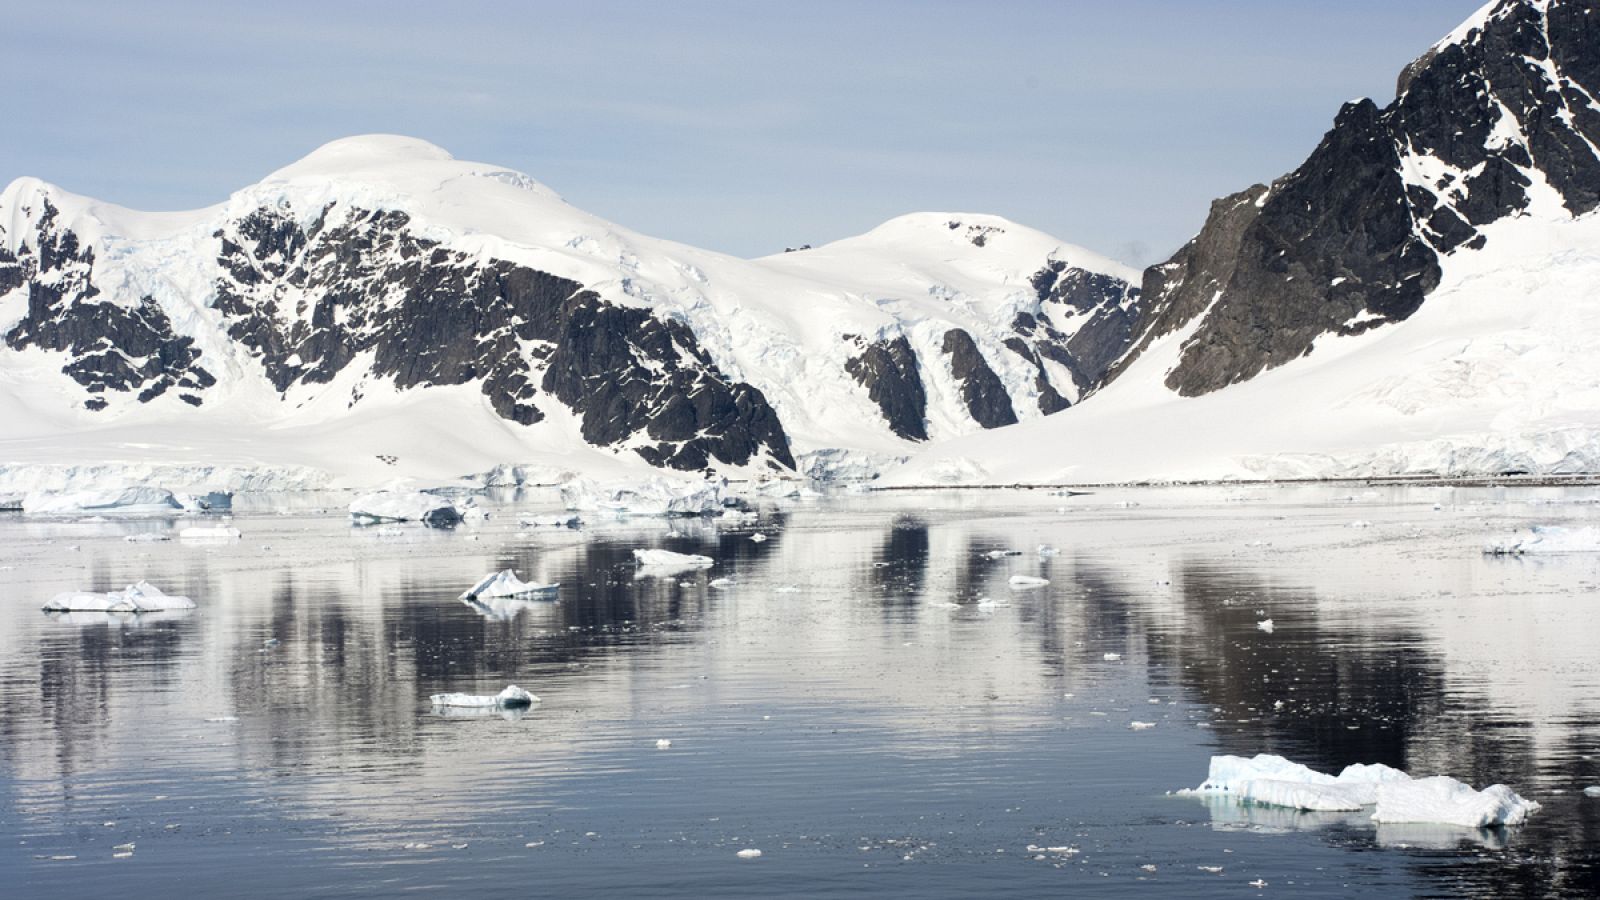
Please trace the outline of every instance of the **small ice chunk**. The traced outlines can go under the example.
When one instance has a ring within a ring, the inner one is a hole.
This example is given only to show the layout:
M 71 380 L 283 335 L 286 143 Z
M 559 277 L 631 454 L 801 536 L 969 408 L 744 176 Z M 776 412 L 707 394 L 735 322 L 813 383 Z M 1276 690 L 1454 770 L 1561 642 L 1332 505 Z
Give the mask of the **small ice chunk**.
M 1583 789 L 1583 793 L 1586 797 L 1595 798 L 1600 798 L 1600 786 L 1588 786 Z
M 104 593 L 84 592 L 66 592 L 58 595 L 46 603 L 43 609 L 48 612 L 84 611 L 89 612 L 134 613 L 193 609 L 197 606 L 190 598 L 165 594 L 147 582 L 141 581 L 122 590 Z
M 1107 661 L 1117 661 L 1122 659 L 1122 654 L 1114 652 L 1107 652 L 1103 654 L 1103 659 Z
M 1050 580 L 1044 578 L 1024 575 L 1014 575 L 1010 577 L 1008 584 L 1013 590 L 1021 590 L 1038 588 L 1050 585 Z
M 1037 554 L 1042 557 L 1053 557 L 1059 555 L 1059 550 L 1054 546 L 1046 544 L 1040 544 L 1037 549 Z
M 632 554 L 641 566 L 679 569 L 698 568 L 707 568 L 715 565 L 715 561 L 709 557 L 701 555 L 680 553 L 659 549 L 635 549 Z
M 171 540 L 170 536 L 163 534 L 151 532 L 126 535 L 124 541 L 130 543 L 146 543 L 167 542 Z
M 1268 634 L 1273 634 L 1275 627 L 1273 620 L 1269 618 L 1258 622 L 1256 624 L 1257 629 Z
M 661 750 L 671 749 L 672 741 L 669 739 L 658 739 L 655 743 L 656 749 Z
M 448 693 L 434 694 L 429 698 L 433 706 L 440 707 L 493 708 L 512 708 L 527 707 L 539 702 L 539 698 L 514 685 L 509 685 L 497 695 L 475 695 L 463 693 Z
M 751 848 L 739 850 L 736 855 L 738 858 L 747 859 L 759 858 L 762 854 L 762 850 Z
M 725 589 L 733 587 L 735 583 L 732 578 L 723 577 L 714 579 L 709 582 L 709 587 L 716 589 Z
M 759 543 L 767 541 L 768 537 L 762 533 L 759 532 L 752 534 L 750 540 L 753 542 Z
M 1387 782 L 1378 787 L 1373 821 L 1380 823 L 1428 823 L 1447 824 L 1467 828 L 1522 824 L 1529 814 L 1540 809 L 1540 804 L 1523 798 L 1504 785 L 1491 785 L 1480 792 L 1447 775 L 1403 781 Z
M 981 555 L 987 558 L 993 560 L 1013 556 L 1020 556 L 1022 551 L 1003 549 L 988 552 Z
M 1526 534 L 1515 534 L 1494 539 L 1486 544 L 1483 552 L 1488 555 L 1560 554 L 1573 553 L 1600 553 L 1600 527 L 1566 528 L 1551 526 L 1535 526 Z
M 1156 727 L 1156 723 L 1139 721 L 1132 721 L 1129 725 L 1130 730 L 1140 731 L 1150 729 Z
M 521 581 L 513 570 L 507 569 L 486 575 L 477 583 L 459 596 L 463 600 L 523 597 L 554 592 L 559 588 L 559 584 L 547 584 Z
M 212 526 L 195 526 L 182 529 L 179 533 L 179 538 L 184 541 L 203 542 L 225 542 L 239 540 L 242 536 L 240 530 L 223 524 L 219 524 Z

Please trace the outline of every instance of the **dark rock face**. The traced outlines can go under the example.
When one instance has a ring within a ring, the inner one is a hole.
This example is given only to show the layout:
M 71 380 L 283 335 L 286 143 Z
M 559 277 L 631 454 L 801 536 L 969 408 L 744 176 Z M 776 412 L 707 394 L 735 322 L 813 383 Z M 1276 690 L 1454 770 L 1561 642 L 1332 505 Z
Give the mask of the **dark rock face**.
M 1081 397 L 1103 382 L 1111 366 L 1127 353 L 1141 291 L 1116 277 L 1071 267 L 1059 260 L 1051 260 L 1031 277 L 1030 282 L 1041 304 L 1058 304 L 1072 315 L 1090 315 L 1070 336 L 1030 316 L 1019 316 L 1012 328 L 1030 340 L 1038 356 L 1059 363 L 1069 371 Z M 1040 410 L 1050 415 L 1070 405 L 1049 382 L 1045 368 L 1030 357 L 1039 366 Z
M 989 429 L 1015 424 L 1018 420 L 1009 396 L 1002 382 L 984 358 L 969 333 L 960 329 L 952 329 L 945 334 L 941 349 L 951 360 L 952 372 L 960 387 L 961 396 L 974 420 L 984 428 Z
M 1589 98 L 1600 96 L 1600 1 L 1550 0 L 1547 10 L 1529 0 L 1505 0 L 1462 41 L 1432 50 L 1407 68 L 1399 81 L 1399 97 L 1383 110 L 1368 100 L 1346 105 L 1319 146 L 1300 168 L 1275 182 L 1217 202 L 1203 231 L 1169 262 L 1146 271 L 1136 350 L 1206 313 L 1166 383 L 1182 395 L 1205 394 L 1306 354 L 1321 335 L 1355 333 L 1408 318 L 1439 282 L 1441 256 L 1463 247 L 1480 248 L 1486 240 L 1479 227 L 1526 209 L 1535 174 L 1550 184 L 1573 215 L 1600 206 L 1600 161 L 1590 147 L 1600 145 L 1600 113 Z
M 908 340 L 903 335 L 890 340 L 883 340 L 867 345 L 862 353 L 849 359 L 845 369 L 860 384 L 867 388 L 871 400 L 879 406 L 894 433 L 907 440 L 926 441 L 928 437 L 926 426 L 926 394 L 920 374 L 917 357 Z
M 11 349 L 37 348 L 67 354 L 70 358 L 62 370 L 90 393 L 84 406 L 92 411 L 107 407 L 105 391 L 137 392 L 139 402 L 148 402 L 177 386 L 198 392 L 215 384 L 215 378 L 198 363 L 200 355 L 191 338 L 176 335 L 168 316 L 151 297 L 142 297 L 132 306 L 94 299 L 101 294 L 93 281 L 95 259 L 92 248 L 82 247 L 75 233 L 57 226 L 58 210 L 44 198 L 32 246 L 23 243 L 21 254 L 0 254 L 0 294 L 27 285 L 27 314 L 3 338 Z M 181 395 L 193 406 L 202 403 L 197 393 Z
M 274 385 L 283 391 L 297 382 L 326 383 L 362 354 L 372 354 L 371 373 L 392 379 L 398 388 L 478 383 L 498 415 L 524 425 L 545 418 L 535 401 L 541 389 L 582 415 L 584 439 L 600 446 L 617 445 L 644 431 L 656 444 L 635 449 L 652 464 L 697 471 L 717 462 L 743 466 L 764 451 L 778 466 L 794 467 L 787 437 L 761 391 L 723 376 L 685 324 L 656 320 L 647 310 L 610 305 L 578 283 L 504 261 L 472 257 L 411 233 L 405 213 L 328 208 L 306 229 L 274 210 L 259 210 L 218 234 L 225 277 L 217 284 L 217 307 L 229 318 L 229 335 L 257 353 Z M 545 366 L 542 383 L 536 385 L 536 364 Z

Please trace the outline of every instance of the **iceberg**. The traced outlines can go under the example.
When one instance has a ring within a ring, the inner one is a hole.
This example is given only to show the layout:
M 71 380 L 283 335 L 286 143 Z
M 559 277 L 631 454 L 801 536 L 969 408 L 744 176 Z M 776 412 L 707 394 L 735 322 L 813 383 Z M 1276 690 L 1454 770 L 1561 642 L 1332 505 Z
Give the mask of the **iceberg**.
M 640 566 L 677 569 L 708 568 L 715 565 L 715 561 L 709 557 L 701 555 L 680 553 L 658 549 L 634 549 L 633 554 Z
M 61 593 L 46 603 L 43 608 L 45 612 L 95 612 L 138 613 L 194 609 L 197 605 L 188 597 L 167 595 L 147 582 L 140 581 L 120 591 L 102 593 L 75 591 Z
M 22 511 L 25 495 L 20 493 L 0 493 L 0 512 L 13 512 Z
M 1515 534 L 1494 539 L 1486 544 L 1483 552 L 1487 555 L 1510 555 L 1588 553 L 1600 553 L 1600 527 L 1567 528 L 1552 526 L 1533 526 L 1528 534 Z
M 436 707 L 485 708 L 510 708 L 527 707 L 539 702 L 539 698 L 514 685 L 510 685 L 495 695 L 477 695 L 462 693 L 445 693 L 435 694 L 430 697 L 431 704 Z
M 415 521 L 433 527 L 451 527 L 462 521 L 462 513 L 452 501 L 432 494 L 406 491 L 378 491 L 357 497 L 349 506 L 350 517 L 359 523 Z
M 1467 828 L 1521 824 L 1540 804 L 1523 799 L 1505 785 L 1494 785 L 1480 792 L 1448 776 L 1415 778 L 1400 770 L 1381 764 L 1353 764 L 1334 777 L 1276 755 L 1261 754 L 1250 758 L 1228 755 L 1212 757 L 1207 779 L 1196 789 L 1178 791 L 1182 796 L 1229 797 L 1246 804 L 1318 812 L 1349 812 L 1375 806 L 1371 821 L 1384 824 L 1423 823 L 1451 825 Z
M 81 515 L 87 513 L 98 514 L 155 515 L 174 514 L 182 511 L 182 505 L 173 493 L 162 488 L 134 486 L 64 492 L 33 492 L 25 496 L 22 502 L 22 510 L 29 515 Z
M 1022 575 L 1012 575 L 1009 580 L 1009 585 L 1013 590 L 1018 590 L 1038 588 L 1048 586 L 1051 582 L 1047 579 L 1038 577 Z
M 486 575 L 476 584 L 460 595 L 460 599 L 465 600 L 524 597 L 555 592 L 559 588 L 559 584 L 547 584 L 520 581 L 514 570 L 508 569 Z
M 722 484 L 706 481 L 689 481 L 660 477 L 641 482 L 617 484 L 603 484 L 587 478 L 573 479 L 560 487 L 563 503 L 569 511 L 605 513 L 616 516 L 703 516 L 715 514 L 722 506 Z
M 233 493 L 228 491 L 211 491 L 203 494 L 176 494 L 175 497 L 184 509 L 191 512 L 227 512 L 232 511 Z
M 1386 824 L 1433 823 L 1469 828 L 1524 824 L 1528 815 L 1540 808 L 1540 803 L 1524 799 L 1507 786 L 1498 783 L 1479 791 L 1447 775 L 1382 784 L 1378 790 L 1373 821 Z

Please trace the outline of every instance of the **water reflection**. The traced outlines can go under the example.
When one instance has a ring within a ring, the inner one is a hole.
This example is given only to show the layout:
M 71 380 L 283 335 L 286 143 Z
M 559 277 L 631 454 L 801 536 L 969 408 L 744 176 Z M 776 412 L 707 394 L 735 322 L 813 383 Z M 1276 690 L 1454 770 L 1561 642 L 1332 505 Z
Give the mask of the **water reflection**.
M 705 522 L 615 522 L 521 533 L 512 514 L 450 532 L 381 537 L 326 518 L 239 516 L 246 541 L 214 549 L 121 541 L 152 523 L 93 525 L 68 552 L 62 527 L 13 522 L 0 630 L 0 752 L 18 833 L 43 842 L 79 840 L 77 822 L 174 815 L 150 796 L 187 792 L 188 816 L 284 836 L 314 821 L 329 848 L 393 851 L 412 830 L 475 829 L 514 849 L 531 823 L 552 832 L 567 814 L 604 818 L 655 866 L 675 859 L 672 840 L 708 845 L 745 838 L 758 825 L 724 826 L 722 811 L 766 808 L 801 823 L 780 838 L 799 846 L 825 831 L 811 863 L 852 860 L 865 814 L 839 819 L 871 796 L 871 827 L 906 835 L 936 817 L 921 844 L 942 844 L 953 861 L 1033 841 L 1065 821 L 1084 834 L 1193 819 L 1193 806 L 1158 794 L 1202 779 L 1208 754 L 1277 752 L 1326 771 L 1363 761 L 1527 788 L 1547 805 L 1525 830 L 1486 832 L 1372 825 L 1362 813 L 1329 816 L 1213 802 L 1205 813 L 1217 832 L 1308 837 L 1265 850 L 1308 868 L 1342 866 L 1351 849 L 1395 851 L 1341 870 L 1344 878 L 1421 878 L 1431 891 L 1494 895 L 1505 885 L 1594 889 L 1600 804 L 1549 789 L 1596 777 L 1594 706 L 1557 720 L 1496 694 L 1448 623 L 1461 600 L 1429 590 L 1455 582 L 1492 596 L 1535 578 L 1550 595 L 1585 589 L 1588 571 L 1542 564 L 1531 576 L 1455 552 L 1449 529 L 1378 545 L 1322 522 L 1302 553 L 1274 509 L 1120 506 L 1103 497 L 1093 512 L 937 498 L 914 509 L 865 500 L 777 512 L 729 529 Z M 35 599 L 60 589 L 114 586 L 139 576 L 203 601 L 194 613 L 88 618 L 39 615 Z M 510 682 L 533 688 L 545 702 L 526 714 L 442 715 L 429 708 L 431 693 L 494 693 Z M 508 568 L 562 586 L 558 598 L 465 604 L 457 596 L 485 572 Z M 638 580 L 637 547 L 711 555 L 715 568 Z M 1126 842 L 1107 840 L 1100 863 L 1137 877 L 1141 846 L 1193 845 L 1144 831 Z M 1522 597 L 1531 612 L 1585 628 L 1580 608 Z M 990 876 L 961 877 L 921 893 L 973 894 Z M 1005 583 L 1016 573 L 1050 578 L 1048 589 L 1011 593 Z M 1567 676 L 1593 684 L 1595 664 L 1566 661 Z M 1008 825 L 1011 808 L 1057 810 Z M 671 841 L 651 831 L 652 816 L 673 823 Z M 1274 552 L 1259 550 L 1261 528 L 1274 528 Z M 1064 548 L 1055 558 L 1032 552 L 1042 542 Z

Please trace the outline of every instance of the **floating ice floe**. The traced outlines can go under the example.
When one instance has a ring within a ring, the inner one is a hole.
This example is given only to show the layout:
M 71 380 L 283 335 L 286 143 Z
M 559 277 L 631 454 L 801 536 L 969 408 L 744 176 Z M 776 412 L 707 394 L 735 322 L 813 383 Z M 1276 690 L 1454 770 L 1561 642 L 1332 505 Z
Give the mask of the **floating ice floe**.
M 232 510 L 233 493 L 228 491 L 212 491 L 202 494 L 174 494 L 175 498 L 185 510 L 192 512 L 228 512 Z
M 1256 628 L 1265 633 L 1270 634 L 1275 631 L 1275 625 L 1272 619 L 1269 618 L 1256 622 Z
M 722 507 L 722 485 L 706 481 L 690 481 L 660 477 L 641 482 L 621 484 L 603 484 L 586 478 L 574 479 L 561 486 L 562 501 L 569 511 L 596 512 L 619 516 L 705 516 L 715 514 Z
M 725 589 L 733 587 L 735 583 L 732 578 L 722 577 L 711 580 L 707 585 L 714 589 Z
M 1582 793 L 1587 797 L 1600 799 L 1600 786 L 1589 786 L 1584 788 Z
M 138 613 L 194 609 L 197 605 L 188 597 L 167 595 L 147 582 L 140 581 L 122 590 L 104 593 L 88 592 L 67 592 L 60 594 L 48 601 L 43 608 L 46 612 L 85 612 Z
M 431 695 L 430 700 L 433 706 L 438 707 L 489 709 L 526 707 L 539 702 L 539 698 L 514 685 L 510 685 L 495 695 L 477 695 L 462 693 L 444 693 Z
M 637 562 L 644 567 L 682 570 L 680 569 L 708 568 L 716 564 L 711 557 L 694 554 L 686 554 L 660 549 L 634 549 L 633 554 Z
M 20 493 L 0 493 L 0 512 L 11 512 L 22 511 L 25 495 Z
M 29 515 L 79 515 L 87 513 L 129 515 L 161 515 L 182 512 L 182 505 L 173 493 L 162 488 L 146 486 L 131 486 L 63 492 L 36 492 L 26 495 L 22 502 L 22 510 Z
M 1021 556 L 1021 551 L 1005 549 L 988 551 L 981 555 L 989 559 L 998 559 L 1013 556 Z
M 188 542 L 213 542 L 222 543 L 241 539 L 242 535 L 239 529 L 225 525 L 220 524 L 212 526 L 197 526 L 181 529 L 178 536 L 182 540 Z
M 350 517 L 358 523 L 389 522 L 417 522 L 434 527 L 450 527 L 462 521 L 462 512 L 455 503 L 445 498 L 427 493 L 411 491 L 378 491 L 357 497 L 349 506 Z
M 765 542 L 769 539 L 765 534 L 757 532 L 751 535 L 750 540 L 757 543 Z
M 559 584 L 547 584 L 523 581 L 518 578 L 514 570 L 508 569 L 486 575 L 459 597 L 463 600 L 505 598 L 518 598 L 553 593 L 559 588 Z
M 1054 546 L 1046 544 L 1040 544 L 1037 549 L 1037 555 L 1044 557 L 1051 557 L 1059 555 L 1059 550 Z
M 569 513 L 563 514 L 522 516 L 518 520 L 519 525 L 527 527 L 541 527 L 577 529 L 582 522 L 577 514 Z
M 146 543 L 167 542 L 171 540 L 170 536 L 165 534 L 153 532 L 145 532 L 141 533 L 126 535 L 124 541 L 130 543 Z
M 1570 553 L 1600 553 L 1600 527 L 1567 528 L 1552 526 L 1535 526 L 1527 533 L 1520 533 L 1493 539 L 1486 544 L 1483 553 L 1490 555 L 1561 554 Z
M 1103 659 L 1106 661 L 1118 661 L 1122 659 L 1122 654 L 1114 652 L 1107 652 L 1103 654 Z
M 1017 590 L 1038 588 L 1048 586 L 1051 582 L 1047 579 L 1038 577 L 1022 575 L 1012 575 L 1008 582 L 1010 587 Z
M 739 850 L 736 854 L 737 857 L 743 859 L 750 859 L 762 857 L 762 851 L 758 849 L 749 848 Z
M 1248 804 L 1321 812 L 1357 811 L 1375 806 L 1371 819 L 1378 823 L 1437 823 L 1469 828 L 1521 824 L 1540 804 L 1521 798 L 1505 785 L 1494 785 L 1480 792 L 1448 776 L 1414 779 L 1405 772 L 1381 764 L 1348 766 L 1335 777 L 1275 755 L 1261 754 L 1251 758 L 1227 755 L 1212 757 L 1207 780 L 1197 788 L 1177 792 L 1185 795 L 1229 797 Z

